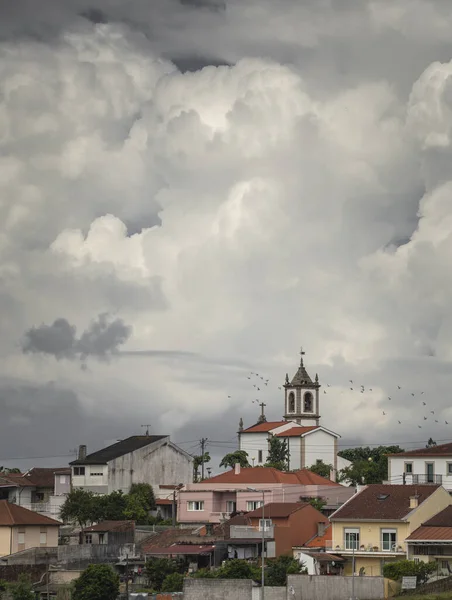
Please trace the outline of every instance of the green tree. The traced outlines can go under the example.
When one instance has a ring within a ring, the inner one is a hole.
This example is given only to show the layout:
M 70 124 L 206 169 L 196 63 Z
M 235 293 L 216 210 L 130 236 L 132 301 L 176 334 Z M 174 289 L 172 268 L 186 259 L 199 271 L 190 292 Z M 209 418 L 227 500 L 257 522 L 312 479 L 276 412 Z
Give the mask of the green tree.
M 431 437 L 430 437 L 427 443 L 426 448 L 429 448 L 437 446 L 436 440 L 435 442 Z
M 322 460 L 318 460 L 317 462 L 309 467 L 309 471 L 328 479 L 330 478 L 331 471 L 333 468 L 331 464 L 327 464 Z
M 133 520 L 138 524 L 147 524 L 149 520 L 149 512 L 156 509 L 156 503 L 152 485 L 145 483 L 132 484 L 129 494 L 126 497 L 126 505 L 124 511 L 125 518 Z
M 64 503 L 61 508 L 60 513 L 60 518 L 65 522 L 74 522 L 78 524 L 82 530 L 84 528 L 90 523 L 94 522 L 96 517 L 95 504 L 95 496 L 92 492 L 78 488 L 76 488 L 69 492 Z
M 352 462 L 352 465 L 341 470 L 338 474 L 338 482 L 349 481 L 351 485 L 381 483 L 388 478 L 388 454 L 395 454 L 404 451 L 400 446 L 379 446 L 374 448 L 364 447 L 343 450 L 338 453 L 338 455 Z
M 20 574 L 17 583 L 10 584 L 9 589 L 12 600 L 35 600 L 35 595 L 33 591 L 31 581 L 29 576 L 25 574 Z
M 5 580 L 1 579 L 0 580 L 0 600 L 2 599 L 7 589 L 7 583 Z
M 167 575 L 163 581 L 161 588 L 161 592 L 183 592 L 184 575 L 180 573 L 173 573 L 168 575 Z
M 221 579 L 252 579 L 260 582 L 260 568 L 251 564 L 244 560 L 238 559 L 233 559 L 226 562 L 223 567 L 217 570 L 217 577 Z
M 416 576 L 418 585 L 426 582 L 432 573 L 436 571 L 437 563 L 435 562 L 426 563 L 421 561 L 417 562 L 408 560 L 399 561 L 388 563 L 383 566 L 383 573 L 384 577 L 394 580 L 400 580 L 405 576 Z
M 105 520 L 123 520 L 125 517 L 125 510 L 127 506 L 127 500 L 128 496 L 123 494 L 122 491 L 113 491 L 112 493 L 102 496 L 95 496 L 93 499 L 93 509 L 92 520 L 97 522 Z
M 157 591 L 161 591 L 163 583 L 167 577 L 179 573 L 184 569 L 184 565 L 171 559 L 163 558 L 152 558 L 146 562 L 145 572 L 150 584 Z
M 269 443 L 269 449 L 267 459 L 265 466 L 275 468 L 283 471 L 288 469 L 289 457 L 289 452 L 287 442 L 285 439 L 282 439 L 275 436 L 271 436 Z
M 235 464 L 239 463 L 242 468 L 250 467 L 248 460 L 248 453 L 243 450 L 238 450 L 234 452 L 225 455 L 220 463 L 219 467 L 230 468 L 234 468 Z
M 326 505 L 327 504 L 326 500 L 320 497 L 316 497 L 314 498 L 306 498 L 306 501 L 319 511 L 321 512 Z
M 74 583 L 72 600 L 116 600 L 119 593 L 119 577 L 108 564 L 94 564 L 87 567 L 80 576 Z
M 11 468 L 0 466 L 0 474 L 18 473 L 22 473 L 21 472 L 19 468 Z
M 194 483 L 198 482 L 200 478 L 199 474 L 199 470 L 202 464 L 206 464 L 206 463 L 210 462 L 211 458 L 209 452 L 206 452 L 202 455 L 194 456 L 193 459 L 193 479 Z
M 287 575 L 292 574 L 308 573 L 304 563 L 302 563 L 290 556 L 281 556 L 275 559 L 268 559 L 265 571 L 265 586 L 285 586 L 287 582 Z

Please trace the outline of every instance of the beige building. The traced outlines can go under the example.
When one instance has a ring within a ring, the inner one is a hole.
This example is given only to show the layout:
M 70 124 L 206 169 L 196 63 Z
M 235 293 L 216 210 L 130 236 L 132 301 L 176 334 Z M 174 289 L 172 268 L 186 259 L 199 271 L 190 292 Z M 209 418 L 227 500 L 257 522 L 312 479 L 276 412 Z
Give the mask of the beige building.
M 57 547 L 60 522 L 45 516 L 4 500 L 0 500 L 0 556 L 6 556 L 24 550 L 37 547 Z

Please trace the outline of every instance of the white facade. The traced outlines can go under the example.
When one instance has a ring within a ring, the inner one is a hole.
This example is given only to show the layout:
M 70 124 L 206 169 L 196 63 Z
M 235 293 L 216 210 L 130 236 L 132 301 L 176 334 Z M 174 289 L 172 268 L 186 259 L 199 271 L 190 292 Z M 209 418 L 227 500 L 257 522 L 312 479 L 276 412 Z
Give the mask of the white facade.
M 72 466 L 72 484 L 74 488 L 82 488 L 93 491 L 93 492 L 102 494 L 107 493 L 108 487 L 108 466 L 103 464 L 95 465 L 86 464 L 88 465 L 76 465 Z
M 388 460 L 388 481 L 392 484 L 415 484 L 434 483 L 443 485 L 448 491 L 452 491 L 452 454 L 449 456 L 437 456 L 426 453 L 424 456 L 420 455 L 390 456 Z

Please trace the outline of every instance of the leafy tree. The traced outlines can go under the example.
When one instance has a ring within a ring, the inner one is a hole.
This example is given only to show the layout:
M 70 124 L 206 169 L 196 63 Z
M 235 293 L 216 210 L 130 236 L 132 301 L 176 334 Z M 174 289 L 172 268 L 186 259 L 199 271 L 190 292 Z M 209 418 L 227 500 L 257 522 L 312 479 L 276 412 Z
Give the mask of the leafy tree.
M 125 510 L 127 506 L 127 500 L 128 496 L 123 494 L 122 491 L 113 491 L 112 493 L 102 496 L 95 496 L 93 499 L 93 521 L 114 520 L 122 520 L 125 516 Z
M 17 582 L 9 586 L 10 593 L 12 600 L 35 600 L 35 595 L 33 591 L 31 581 L 28 575 L 24 574 L 20 574 Z
M 11 468 L 0 466 L 0 474 L 21 473 L 21 470 L 18 468 Z
M 206 463 L 210 462 L 211 458 L 209 452 L 206 452 L 202 455 L 198 455 L 193 457 L 193 480 L 195 483 L 199 481 L 199 470 L 202 464 L 206 464 Z
M 314 498 L 307 498 L 306 501 L 319 511 L 321 512 L 326 505 L 327 504 L 326 500 L 320 497 L 316 497 Z
M 429 448 L 437 446 L 436 440 L 435 442 L 431 437 L 430 437 L 427 443 L 426 448 Z
M 332 465 L 328 464 L 327 464 L 322 460 L 318 460 L 316 464 L 313 464 L 310 468 L 309 466 L 309 471 L 310 471 L 328 479 L 330 478 L 331 470 L 333 469 Z
M 242 468 L 250 467 L 248 460 L 248 453 L 243 450 L 238 450 L 234 452 L 225 455 L 220 463 L 219 467 L 230 468 L 234 468 L 235 464 L 239 463 Z
M 168 575 L 167 575 L 163 581 L 161 588 L 162 592 L 183 592 L 184 575 L 181 573 L 173 573 Z
M 124 511 L 125 518 L 133 520 L 138 524 L 147 524 L 149 519 L 149 512 L 156 509 L 156 503 L 154 494 L 151 484 L 143 483 L 132 484 L 129 494 L 126 497 L 126 505 Z
M 3 598 L 4 594 L 7 589 L 7 582 L 2 579 L 0 579 L 0 600 Z
M 396 446 L 381 446 L 373 448 L 367 447 L 362 447 L 343 450 L 338 453 L 338 455 L 352 462 L 352 465 L 341 470 L 338 474 L 338 482 L 350 481 L 351 485 L 381 483 L 388 478 L 388 461 L 387 454 L 394 454 L 404 451 L 399 445 Z
M 271 559 L 267 561 L 267 565 L 265 571 L 265 586 L 285 586 L 287 582 L 287 575 L 292 574 L 308 573 L 304 563 L 302 563 L 290 556 L 281 556 L 275 559 Z
M 267 460 L 265 466 L 275 468 L 283 471 L 288 469 L 289 457 L 289 452 L 287 442 L 286 440 L 274 436 L 270 438 L 269 444 L 269 448 Z
M 135 483 L 130 487 L 129 495 L 133 496 L 137 496 L 145 507 L 149 510 L 155 510 L 156 506 L 156 502 L 155 497 L 152 486 L 146 483 Z
M 82 573 L 79 578 L 75 581 L 73 589 L 72 600 L 116 600 L 119 593 L 119 577 L 108 564 L 94 564 L 87 567 Z
M 163 583 L 167 577 L 175 574 L 179 574 L 184 568 L 184 563 L 179 563 L 171 559 L 163 558 L 152 558 L 146 562 L 145 572 L 150 584 L 152 585 L 155 590 L 160 591 L 162 590 Z
M 226 562 L 221 568 L 217 570 L 217 577 L 223 579 L 252 579 L 258 581 L 260 580 L 260 569 L 256 566 L 251 564 L 244 560 L 238 559 L 233 559 Z
M 400 580 L 405 576 L 416 576 L 418 585 L 426 582 L 432 573 L 436 571 L 437 566 L 436 562 L 425 563 L 421 561 L 417 562 L 408 560 L 399 561 L 388 563 L 383 566 L 383 573 L 384 577 L 395 580 Z
M 81 529 L 85 528 L 87 524 L 95 521 L 96 514 L 95 507 L 95 496 L 92 492 L 78 488 L 76 488 L 67 494 L 66 499 L 60 510 L 60 518 L 65 522 L 75 522 L 79 525 Z

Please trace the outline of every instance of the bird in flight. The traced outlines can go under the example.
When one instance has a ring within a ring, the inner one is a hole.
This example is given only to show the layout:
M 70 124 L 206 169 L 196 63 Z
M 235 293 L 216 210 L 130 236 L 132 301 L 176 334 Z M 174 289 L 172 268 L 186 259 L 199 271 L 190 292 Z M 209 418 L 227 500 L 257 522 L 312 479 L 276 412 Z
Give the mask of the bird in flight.
M 433 410 L 429 412 L 431 412 L 431 414 L 435 414 L 435 412 Z
M 401 421 L 398 421 L 398 424 L 401 424 Z
M 391 397 L 388 397 L 388 400 L 391 400 Z
M 383 414 L 385 417 L 386 413 L 383 411 L 382 415 Z
M 427 417 L 424 416 L 424 420 L 427 420 Z
M 413 393 L 410 394 L 414 397 L 416 395 Z
M 425 406 L 427 404 L 424 402 L 421 403 Z
M 327 387 L 331 387 L 331 385 L 329 384 L 327 384 Z
M 445 424 L 449 424 L 446 420 L 445 423 Z
M 419 424 L 418 427 L 418 428 L 422 428 Z
M 400 391 L 401 387 L 402 386 L 397 385 L 399 386 L 397 386 Z
M 349 380 L 350 383 L 353 384 L 353 380 Z
M 325 389 L 323 392 L 325 395 L 327 393 Z
M 228 396 L 229 400 L 231 397 L 229 394 Z

